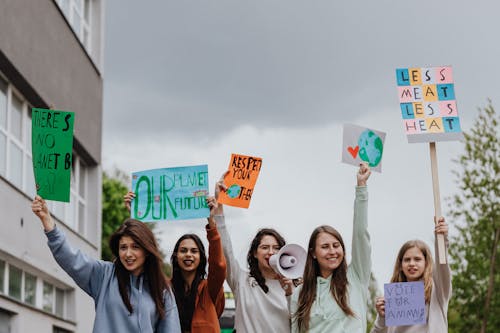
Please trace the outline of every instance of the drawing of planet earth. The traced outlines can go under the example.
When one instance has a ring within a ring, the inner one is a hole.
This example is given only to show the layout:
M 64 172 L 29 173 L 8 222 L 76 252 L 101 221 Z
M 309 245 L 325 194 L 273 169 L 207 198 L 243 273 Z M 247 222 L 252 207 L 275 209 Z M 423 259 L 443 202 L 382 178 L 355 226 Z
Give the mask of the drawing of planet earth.
M 241 187 L 237 184 L 233 184 L 227 189 L 226 194 L 231 198 L 235 198 L 239 196 L 241 189 Z
M 383 142 L 381 138 L 371 130 L 365 130 L 360 136 L 358 140 L 359 152 L 359 157 L 364 161 L 368 163 L 370 167 L 374 167 L 378 165 L 382 159 L 383 147 Z

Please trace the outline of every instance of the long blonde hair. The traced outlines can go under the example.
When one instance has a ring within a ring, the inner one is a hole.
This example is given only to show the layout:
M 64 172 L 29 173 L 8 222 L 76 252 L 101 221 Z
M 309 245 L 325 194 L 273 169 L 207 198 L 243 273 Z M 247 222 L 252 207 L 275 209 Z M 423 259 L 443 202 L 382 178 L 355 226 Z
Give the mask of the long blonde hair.
M 300 332 L 309 330 L 310 313 L 312 305 L 316 297 L 317 278 L 320 274 L 320 269 L 317 261 L 314 257 L 314 253 L 316 245 L 316 241 L 320 233 L 324 232 L 329 234 L 336 238 L 340 243 L 345 254 L 345 246 L 342 238 L 339 232 L 331 226 L 324 225 L 316 228 L 312 233 L 309 241 L 307 257 L 304 271 L 302 288 L 299 294 L 297 311 L 293 316 L 293 320 L 296 320 L 298 328 Z M 346 315 L 351 316 L 356 316 L 348 304 L 348 296 L 347 263 L 344 255 L 342 261 L 338 267 L 333 271 L 330 284 L 330 289 L 332 296 Z
M 407 278 L 403 272 L 402 265 L 403 258 L 406 251 L 414 247 L 418 248 L 422 253 L 425 259 L 425 267 L 423 275 L 425 298 L 426 303 L 430 302 L 432 287 L 432 281 L 433 261 L 431 252 L 429 248 L 426 243 L 420 240 L 410 240 L 403 244 L 399 251 L 395 264 L 391 282 L 407 282 Z

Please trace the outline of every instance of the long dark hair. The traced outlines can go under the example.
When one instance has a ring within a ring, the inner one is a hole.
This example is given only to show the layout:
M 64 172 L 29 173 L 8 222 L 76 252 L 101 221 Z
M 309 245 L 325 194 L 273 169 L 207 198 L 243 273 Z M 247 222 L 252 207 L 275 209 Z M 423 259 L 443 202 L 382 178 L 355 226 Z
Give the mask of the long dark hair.
M 314 257 L 314 253 L 316 245 L 316 241 L 320 233 L 324 232 L 329 234 L 338 239 L 345 254 L 345 246 L 342 238 L 339 232 L 331 226 L 324 225 L 316 228 L 311 235 L 308 246 L 308 250 L 303 279 L 303 285 L 299 294 L 297 311 L 294 315 L 294 320 L 296 320 L 300 332 L 309 330 L 310 313 L 312 305 L 316 297 L 317 277 L 320 273 L 319 265 L 317 261 Z M 342 261 L 338 267 L 333 271 L 330 284 L 330 290 L 334 299 L 346 315 L 351 316 L 355 315 L 348 303 L 348 296 L 347 289 L 348 285 L 347 274 L 347 263 L 344 255 Z
M 134 312 L 129 298 L 130 278 L 130 272 L 122 265 L 119 255 L 119 242 L 122 237 L 128 236 L 145 251 L 145 260 L 143 268 L 144 276 L 148 284 L 150 294 L 156 306 L 159 317 L 163 319 L 165 316 L 165 307 L 163 294 L 166 290 L 170 290 L 170 285 L 168 280 L 162 270 L 162 266 L 163 260 L 157 243 L 153 233 L 143 222 L 130 218 L 125 220 L 121 226 L 111 237 L 109 243 L 112 252 L 116 259 L 114 261 L 115 271 L 118 281 L 119 291 L 123 301 L 129 312 Z
M 249 275 L 254 278 L 265 293 L 267 293 L 269 289 L 265 282 L 265 279 L 262 274 L 258 266 L 258 260 L 254 256 L 261 241 L 264 236 L 271 236 L 275 238 L 280 248 L 284 246 L 286 242 L 284 238 L 275 230 L 270 228 L 263 228 L 258 231 L 256 235 L 252 241 L 250 248 L 247 254 L 247 260 L 250 270 Z
M 191 331 L 191 324 L 194 311 L 198 286 L 201 280 L 206 279 L 206 271 L 207 259 L 204 246 L 200 238 L 194 234 L 184 234 L 176 243 L 171 257 L 172 273 L 172 280 L 175 297 L 179 313 L 182 331 Z M 181 242 L 186 239 L 190 239 L 194 241 L 199 250 L 200 260 L 199 264 L 196 270 L 196 274 L 191 286 L 190 285 L 187 292 L 185 287 L 186 283 L 183 277 L 182 272 L 177 259 L 177 254 Z

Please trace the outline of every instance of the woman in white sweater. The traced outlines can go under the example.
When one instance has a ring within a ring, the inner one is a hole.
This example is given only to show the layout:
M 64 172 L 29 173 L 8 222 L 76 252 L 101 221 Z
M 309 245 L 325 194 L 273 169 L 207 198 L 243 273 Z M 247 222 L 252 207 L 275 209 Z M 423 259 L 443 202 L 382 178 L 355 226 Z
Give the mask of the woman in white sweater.
M 241 267 L 237 261 L 233 252 L 231 240 L 225 224 L 223 212 L 223 206 L 219 203 L 215 216 L 217 225 L 222 241 L 224 254 L 227 262 L 227 281 L 233 292 L 236 301 L 235 328 L 237 333 L 290 333 L 290 318 L 286 296 L 291 295 L 294 286 L 291 280 L 281 277 L 269 266 L 269 259 L 273 254 L 278 252 L 281 247 L 285 245 L 285 240 L 276 230 L 267 228 L 259 230 L 252 242 L 247 255 L 248 270 Z M 226 187 L 222 178 L 217 182 L 215 192 L 217 197 L 220 190 L 225 191 Z

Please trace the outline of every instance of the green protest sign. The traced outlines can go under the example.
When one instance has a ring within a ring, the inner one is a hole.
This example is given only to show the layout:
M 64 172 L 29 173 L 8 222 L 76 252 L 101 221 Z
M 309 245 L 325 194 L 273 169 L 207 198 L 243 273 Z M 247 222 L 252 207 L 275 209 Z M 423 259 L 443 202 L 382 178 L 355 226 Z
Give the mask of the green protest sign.
M 73 112 L 32 108 L 32 160 L 37 192 L 42 198 L 56 201 L 69 202 L 70 198 L 70 182 L 71 178 L 74 116 Z

